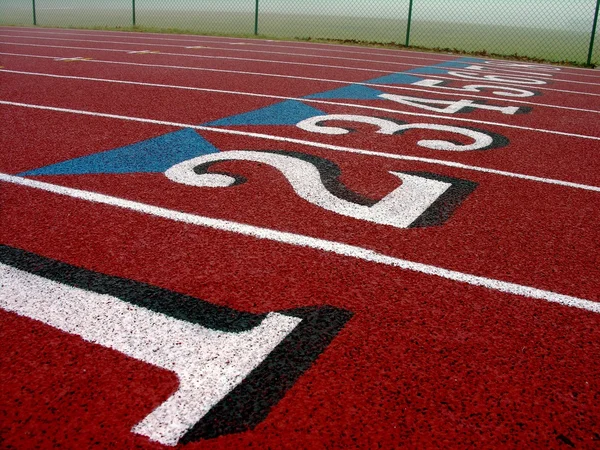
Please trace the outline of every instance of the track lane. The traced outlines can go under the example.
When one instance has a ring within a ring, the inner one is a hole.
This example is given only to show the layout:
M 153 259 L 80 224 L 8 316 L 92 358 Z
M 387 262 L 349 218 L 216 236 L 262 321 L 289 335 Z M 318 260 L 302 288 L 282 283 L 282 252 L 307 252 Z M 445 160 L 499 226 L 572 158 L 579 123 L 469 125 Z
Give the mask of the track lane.
M 255 48 L 266 47 L 272 47 L 282 49 L 308 49 L 313 51 L 335 53 L 342 53 L 371 56 L 376 55 L 392 58 L 396 57 L 403 58 L 405 54 L 409 57 L 417 57 L 434 63 L 452 60 L 460 56 L 455 54 L 444 54 L 412 50 L 388 49 L 373 47 L 366 50 L 362 47 L 334 44 L 268 40 L 205 36 L 152 33 L 151 35 L 140 33 L 112 31 L 53 29 L 46 29 L 42 30 L 29 27 L 0 27 L 1 32 L 14 32 L 18 35 L 48 35 L 90 37 L 107 37 L 122 36 L 132 40 L 162 42 L 175 42 L 223 44 L 225 48 L 241 44 Z M 600 78 L 600 74 L 593 69 L 527 62 L 487 58 L 488 60 L 503 64 L 523 64 L 547 70 L 558 70 L 565 74 L 579 75 L 591 78 Z
M 296 199 L 293 194 L 272 171 L 261 169 L 258 178 L 252 178 L 252 169 L 238 163 L 233 166 L 253 181 L 242 189 L 215 190 L 206 194 L 173 183 L 160 175 L 129 176 L 47 177 L 41 179 L 57 179 L 59 184 L 119 196 L 119 192 L 127 192 L 127 198 L 172 209 L 186 211 L 314 236 L 371 248 L 384 253 L 470 273 L 475 261 L 467 255 L 487 254 L 486 263 L 477 260 L 476 272 L 480 275 L 520 282 L 539 287 L 536 283 L 546 283 L 551 272 L 545 272 L 544 267 L 566 275 L 567 285 L 563 287 L 561 278 L 551 281 L 566 289 L 583 289 L 584 294 L 593 296 L 597 278 L 594 252 L 590 252 L 598 238 L 594 208 L 598 193 L 509 179 L 452 168 L 441 168 L 415 162 L 392 161 L 306 148 L 297 145 L 202 132 L 217 148 L 253 150 L 282 150 L 307 152 L 335 161 L 349 177 L 342 179 L 351 189 L 379 199 L 399 184 L 397 178 L 387 174 L 390 170 L 401 171 L 432 172 L 477 182 L 478 188 L 457 211 L 451 222 L 440 228 L 406 231 L 387 226 L 368 224 L 367 228 L 362 221 L 333 215 L 338 225 L 326 232 L 332 214 Z M 68 145 L 60 140 L 37 145 L 54 151 L 41 161 L 59 162 L 70 157 L 86 155 L 89 150 Z M 23 153 L 24 148 L 11 143 L 10 135 L 2 146 L 12 150 L 3 160 L 9 169 L 14 156 Z M 102 134 L 98 152 L 118 147 Z M 56 121 L 66 118 L 64 114 L 41 112 L 42 117 Z M 467 247 L 456 246 L 470 229 L 474 230 Z M 275 217 L 269 212 L 283 204 L 289 205 Z M 561 245 L 557 248 L 548 236 L 561 236 Z M 136 124 L 116 123 L 123 130 L 140 126 Z M 576 225 L 577 233 L 572 235 L 567 224 Z M 298 221 L 298 217 L 311 217 L 311 221 Z M 63 147 L 67 150 L 67 157 L 60 156 Z M 573 261 L 577 261 L 578 270 L 573 270 Z M 41 129 L 39 135 L 51 134 Z M 259 182 L 264 176 L 269 184 Z M 195 205 L 191 210 L 186 205 Z M 31 165 L 25 170 L 36 168 Z
M 69 64 L 64 61 L 56 61 L 52 56 L 0 53 L 0 60 L 7 71 L 19 71 L 41 74 L 45 73 L 59 75 L 125 80 L 164 84 L 168 86 L 177 86 L 181 85 L 206 89 L 225 89 L 235 91 L 277 95 L 300 96 L 317 92 L 325 92 L 350 84 L 354 84 L 384 90 L 389 93 L 427 98 L 449 99 L 449 97 L 491 100 L 509 105 L 539 106 L 560 109 L 600 113 L 600 109 L 585 109 L 596 108 L 596 100 L 590 96 L 581 97 L 570 94 L 552 92 L 531 90 L 538 95 L 517 98 L 503 95 L 503 92 L 512 93 L 498 84 L 482 89 L 478 92 L 461 90 L 459 83 L 454 82 L 452 86 L 434 86 L 428 87 L 411 84 L 399 85 L 371 82 L 353 82 L 349 80 L 319 79 L 303 77 L 289 77 L 287 83 L 269 83 L 268 79 L 278 78 L 269 73 L 242 71 L 220 71 L 218 77 L 214 76 L 197 77 L 192 68 L 186 72 L 184 66 L 176 66 L 144 64 L 133 62 L 102 60 L 91 60 L 92 64 Z M 461 83 L 466 86 L 472 85 L 468 81 Z M 105 63 L 106 67 L 97 67 Z M 173 68 L 179 69 L 173 73 Z
M 69 48 L 45 48 L 25 46 L 19 51 L 20 46 L 6 45 L 6 49 L 14 51 L 2 52 L 5 56 L 10 56 L 24 53 L 32 57 L 36 54 L 42 58 L 54 57 L 58 60 L 64 62 L 72 62 L 99 59 L 107 64 L 107 60 L 135 65 L 155 67 L 160 66 L 180 69 L 187 66 L 191 70 L 220 71 L 240 73 L 249 71 L 239 70 L 238 61 L 232 61 L 228 62 L 223 59 L 218 59 L 211 61 L 201 58 L 203 65 L 198 65 L 193 57 L 176 55 L 152 54 L 139 53 L 132 55 L 127 52 L 108 49 L 102 50 L 94 49 L 81 53 L 74 52 Z M 436 80 L 443 84 L 435 88 L 450 91 L 465 85 L 494 85 L 505 86 L 509 88 L 528 89 L 534 92 L 557 94 L 567 98 L 574 95 L 593 98 L 600 97 L 600 93 L 595 93 L 588 90 L 584 91 L 577 87 L 569 87 L 553 86 L 551 80 L 542 85 L 503 82 L 507 74 L 497 74 L 501 81 L 485 79 L 491 74 L 483 74 L 475 72 L 461 72 L 469 78 L 457 77 L 448 74 L 448 69 L 432 75 L 427 73 L 430 68 L 415 68 L 419 73 L 407 73 L 412 77 L 423 80 Z M 268 69 L 269 64 L 258 61 L 253 62 L 259 67 L 252 73 L 262 73 L 266 76 L 286 78 L 290 77 L 320 81 L 331 81 L 337 78 L 348 82 L 353 81 L 364 82 L 365 79 L 374 81 L 374 85 L 380 85 L 379 79 L 387 76 L 391 72 L 379 71 L 372 72 L 368 69 L 343 69 L 331 79 L 334 67 L 320 67 L 316 69 L 314 64 L 308 72 L 297 67 L 295 63 L 282 62 L 274 63 L 272 68 Z M 570 102 L 576 107 L 581 104 L 573 98 Z M 103 52 L 107 55 L 98 55 Z M 162 57 L 167 58 L 163 62 Z
M 352 311 L 355 316 L 256 429 L 185 445 L 189 448 L 322 446 L 324 442 L 344 446 L 398 445 L 442 447 L 461 445 L 496 446 L 530 444 L 553 447 L 568 441 L 585 448 L 596 443 L 600 413 L 597 395 L 599 315 L 589 311 L 507 293 L 376 262 L 180 222 L 0 181 L 0 242 L 86 268 L 152 284 L 240 310 L 259 313 L 302 306 L 333 305 Z M 247 183 L 225 189 L 199 189 L 173 183 L 159 173 L 37 176 L 30 179 L 99 192 L 169 208 L 348 243 L 386 254 L 539 288 L 600 302 L 597 288 L 600 284 L 597 192 L 422 162 L 369 156 L 251 136 L 253 132 L 290 134 L 289 127 L 258 126 L 218 130 L 197 130 L 225 152 L 238 149 L 301 151 L 333 160 L 342 168 L 342 180 L 351 190 L 379 199 L 399 183 L 388 170 L 433 172 L 475 181 L 479 184 L 443 227 L 401 230 L 335 215 L 300 200 L 277 172 L 253 163 L 225 162 L 215 168 L 246 176 Z M 156 448 L 160 446 L 130 432 L 133 426 L 178 387 L 173 374 L 11 313 L 0 311 L 0 341 L 10 343 L 10 351 L 0 352 L 0 374 L 5 390 L 0 403 L 6 419 L 5 444 L 19 446 L 52 445 Z M 66 159 L 93 154 L 179 130 L 177 126 L 1 105 L 0 171 L 14 174 Z M 595 144 L 585 146 L 576 138 L 557 137 L 546 141 L 533 132 L 511 130 L 509 148 L 449 155 L 462 161 L 516 164 L 544 173 L 559 171 L 597 182 Z M 208 92 L 190 97 L 158 94 L 158 90 L 98 89 L 90 82 L 88 99 L 76 100 L 65 93 L 80 84 L 26 86 L 17 75 L 5 90 L 16 96 L 23 87 L 57 101 L 124 109 L 123 95 L 135 101 L 146 92 L 144 113 L 185 115 L 187 101 L 201 108 L 218 103 L 219 97 Z M 152 68 L 152 75 L 129 66 L 111 67 L 106 74 L 214 87 L 236 81 L 222 78 L 195 80 L 192 72 Z M 371 126 L 358 126 L 356 133 L 343 137 L 346 144 L 398 152 L 398 145 L 373 138 Z M 100 63 L 52 63 L 53 69 L 72 76 L 97 70 Z M 418 132 L 400 149 L 404 154 L 441 157 L 440 153 L 414 147 Z M 559 120 L 586 123 L 581 113 L 568 112 Z M 302 93 L 308 83 L 297 79 L 288 87 Z M 326 105 L 328 112 L 348 112 L 352 107 Z M 281 87 L 267 81 L 261 88 L 271 93 Z M 321 147 L 341 139 L 320 136 Z M 548 92 L 536 100 L 561 100 Z M 250 103 L 227 106 L 244 112 Z M 213 113 L 194 110 L 190 118 Z M 528 142 L 534 142 L 534 152 L 524 152 Z M 168 102 L 180 104 L 171 112 Z
M 511 145 L 489 150 L 460 152 L 426 149 L 415 144 L 421 139 L 458 139 L 464 144 L 472 144 L 472 140 L 454 132 L 413 130 L 401 135 L 383 136 L 376 133 L 377 127 L 350 121 L 333 121 L 329 126 L 351 127 L 358 132 L 333 136 L 302 130 L 295 126 L 236 126 L 234 130 L 278 136 L 284 140 L 288 138 L 339 146 L 377 151 L 383 156 L 400 154 L 437 159 L 568 181 L 596 186 L 600 185 L 595 167 L 597 148 L 596 141 L 542 132 L 488 125 L 491 122 L 459 121 L 434 117 L 410 116 L 405 114 L 356 109 L 330 104 L 311 104 L 320 110 L 314 114 L 342 114 L 385 117 L 410 123 L 439 124 L 460 128 L 469 127 L 497 133 L 507 139 Z M 279 103 L 273 99 L 206 92 L 160 89 L 150 86 L 104 84 L 96 82 L 19 76 L 5 73 L 2 78 L 13 81 L 3 85 L 20 85 L 19 92 L 0 89 L 1 100 L 112 114 L 194 125 L 210 123 L 219 119 L 267 107 Z M 479 117 L 510 121 L 492 114 Z M 509 120 L 522 124 L 522 114 Z M 530 143 L 533 139 L 537 142 L 536 151 L 532 151 Z M 240 100 L 235 102 L 228 101 L 233 97 Z M 596 132 L 592 124 L 589 132 Z M 577 122 L 572 116 L 569 121 Z
M 305 442 L 308 431 L 316 442 L 430 442 L 432 446 L 446 442 L 481 443 L 534 440 L 552 445 L 560 433 L 582 444 L 592 442 L 594 425 L 600 413 L 595 402 L 597 362 L 598 315 L 457 284 L 362 263 L 308 249 L 287 249 L 277 244 L 147 218 L 100 205 L 81 205 L 80 201 L 25 188 L 1 190 L 5 205 L 19 214 L 3 216 L 3 232 L 11 231 L 4 242 L 81 266 L 164 286 L 221 304 L 256 312 L 308 304 L 337 304 L 354 311 L 356 315 L 323 355 L 256 430 L 192 444 L 188 448 L 249 444 L 284 445 L 294 441 Z M 20 431 L 7 433 L 8 442 L 47 443 L 47 405 L 53 405 L 52 423 L 63 425 L 50 437 L 57 443 L 77 442 L 92 438 L 101 445 L 134 445 L 146 448 L 156 447 L 129 432 L 130 427 L 173 388 L 173 379 L 165 372 L 124 360 L 122 356 L 83 342 L 73 346 L 71 337 L 3 312 L 3 319 L 15 324 L 2 337 L 11 340 L 15 353 L 2 368 L 3 379 L 9 379 L 4 398 L 11 403 L 24 388 L 28 393 L 23 408 L 12 409 L 7 422 Z M 27 368 L 48 362 L 53 361 L 52 368 L 74 363 L 90 375 L 68 371 L 41 372 L 39 377 L 26 376 Z M 118 393 L 127 388 L 128 396 L 118 395 L 124 408 L 111 411 L 103 406 L 108 391 Z M 78 394 L 57 398 L 48 394 L 59 383 Z M 27 350 L 46 335 L 53 346 L 41 346 L 42 353 Z M 74 435 L 80 421 L 73 416 L 75 410 L 86 423 L 97 424 L 103 428 L 85 427 Z M 117 374 L 135 369 L 136 376 L 123 383 Z M 70 406 L 92 402 L 86 412 Z M 152 391 L 145 388 L 148 379 L 157 382 Z M 85 354 L 103 365 L 86 363 Z M 347 399 L 353 408 L 341 404 L 339 398 Z M 69 349 L 70 360 L 65 360 L 63 347 Z M 98 394 L 89 401 L 90 387 Z M 25 413 L 30 419 L 20 428 Z M 114 383 L 121 383 L 122 389 L 114 390 Z M 43 232 L 45 240 L 34 238 Z

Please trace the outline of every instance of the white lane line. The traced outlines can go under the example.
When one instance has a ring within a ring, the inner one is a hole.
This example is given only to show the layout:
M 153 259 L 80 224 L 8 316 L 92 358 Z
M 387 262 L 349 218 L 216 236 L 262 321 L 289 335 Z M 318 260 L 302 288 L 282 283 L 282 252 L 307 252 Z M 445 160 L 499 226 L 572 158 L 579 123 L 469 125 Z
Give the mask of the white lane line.
M 520 179 L 596 192 L 600 192 L 600 186 L 595 186 L 548 178 L 540 177 L 476 166 L 450 161 L 373 151 L 297 139 L 251 132 L 220 128 L 143 118 L 132 117 L 112 114 L 55 107 L 22 103 L 0 100 L 0 105 L 19 107 L 96 117 L 108 118 L 112 119 L 169 126 L 169 127 L 188 128 L 224 134 L 235 135 L 296 144 L 336 151 L 401 160 L 420 162 L 445 166 Z
M 55 75 L 41 75 L 47 77 L 73 79 L 83 81 L 103 82 L 107 83 L 132 85 L 200 91 L 233 95 L 247 96 L 276 99 L 285 100 L 293 100 L 311 103 L 324 104 L 385 112 L 401 115 L 416 117 L 422 117 L 446 120 L 465 123 L 483 125 L 489 125 L 498 127 L 543 133 L 576 138 L 600 141 L 600 136 L 581 135 L 581 134 L 529 127 L 498 122 L 483 121 L 479 120 L 433 114 L 409 112 L 401 110 L 370 106 L 349 103 L 329 101 L 317 99 L 307 99 L 295 97 L 277 96 L 245 92 L 198 88 L 192 88 L 177 86 L 173 86 L 150 83 L 122 81 L 120 80 L 98 79 L 86 77 L 82 77 Z M 3 68 L 0 72 L 6 72 Z
M 301 319 L 270 312 L 256 328 L 238 333 L 228 333 L 170 317 L 121 300 L 115 297 L 69 286 L 0 263 L 0 308 L 44 323 L 67 333 L 77 335 L 89 342 L 118 351 L 130 357 L 176 373 L 179 381 L 178 389 L 131 430 L 165 445 L 175 446 L 183 435 L 257 367 L 301 321 Z
M 372 56 L 396 57 L 405 58 L 402 54 L 412 55 L 417 54 L 435 57 L 431 58 L 417 58 L 413 56 L 406 56 L 406 58 L 419 59 L 430 61 L 446 62 L 458 57 L 472 57 L 489 61 L 520 63 L 539 66 L 540 68 L 549 67 L 555 68 L 567 74 L 569 70 L 584 72 L 576 75 L 599 78 L 598 70 L 587 68 L 565 66 L 549 63 L 540 63 L 479 56 L 475 55 L 451 54 L 447 56 L 434 52 L 420 51 L 412 49 L 390 49 L 373 47 L 368 49 L 364 47 L 312 42 L 306 43 L 302 46 L 298 45 L 302 41 L 296 41 L 255 39 L 228 37 L 214 37 L 198 35 L 192 35 L 180 34 L 181 39 L 174 38 L 174 34 L 156 33 L 140 33 L 124 31 L 106 30 L 102 32 L 79 32 L 57 28 L 46 28 L 50 31 L 33 30 L 29 27 L 0 27 L 3 31 L 11 31 L 30 34 L 74 35 L 104 37 L 114 35 L 131 38 L 149 40 L 203 43 L 233 44 L 231 42 L 239 41 L 250 46 L 272 47 L 282 49 L 292 48 L 330 52 L 357 54 Z M 162 37 L 150 37 L 149 34 Z M 270 45 L 266 42 L 276 42 Z M 225 39 L 222 42 L 216 39 Z
M 279 52 L 260 50 L 252 50 L 236 48 L 201 47 L 205 49 L 228 52 L 245 53 L 259 53 L 297 57 L 323 58 L 328 60 L 335 59 L 360 62 L 376 63 L 386 65 L 395 65 L 407 67 L 423 67 L 423 64 L 412 64 L 408 63 L 387 61 L 367 59 L 361 59 L 346 57 L 315 55 L 300 53 Z M 93 40 L 87 39 L 83 41 L 80 39 L 56 38 L 46 38 L 25 36 L 21 37 L 19 35 L 18 39 L 31 39 L 57 41 L 74 41 L 78 42 L 129 45 L 140 47 L 141 43 L 137 42 L 110 41 L 104 40 Z M 156 47 L 168 47 L 182 49 L 190 48 L 191 46 L 170 44 L 147 44 L 147 46 Z M 0 37 L 16 38 L 10 35 L 4 35 L 0 34 Z
M 384 265 L 443 278 L 504 293 L 526 297 L 600 313 L 600 302 L 575 297 L 523 285 L 456 271 L 390 256 L 365 248 L 343 243 L 231 221 L 191 214 L 89 191 L 80 190 L 0 173 L 0 181 L 42 190 L 64 196 L 117 207 L 175 221 L 277 242 L 295 246 L 304 247 Z
M 402 114 L 406 111 L 364 105 L 339 102 L 328 100 L 312 99 L 246 92 L 176 85 L 169 85 L 153 83 L 90 77 L 65 75 L 23 71 L 0 69 L 0 72 L 33 76 L 101 82 L 131 85 L 177 89 L 238 95 L 287 100 L 294 100 L 312 103 L 316 103 L 336 105 L 352 107 L 360 109 L 367 109 Z M 403 90 L 424 92 L 456 97 L 470 97 L 480 99 L 488 99 L 503 102 L 515 103 L 521 105 L 530 105 L 538 107 L 546 107 L 556 109 L 561 109 L 587 113 L 600 114 L 600 110 L 593 110 L 560 106 L 519 100 L 480 96 L 458 93 L 436 92 L 427 90 L 407 88 Z M 452 119 L 452 116 L 437 116 L 440 117 Z M 462 120 L 468 120 L 470 119 L 456 118 Z M 375 85 L 381 88 L 382 85 Z
M 131 65 L 185 69 L 231 73 L 250 74 L 275 77 L 318 81 L 337 82 L 341 81 L 335 80 L 312 77 L 304 77 L 269 73 L 253 72 L 185 66 L 158 64 L 149 64 L 100 60 L 98 62 Z M 493 81 L 494 84 L 501 85 L 505 85 L 508 87 L 533 88 L 538 91 L 542 91 L 557 92 L 589 96 L 596 96 L 600 97 L 600 93 L 595 93 L 552 88 L 539 85 L 512 83 Z M 469 80 L 456 77 L 454 78 L 436 75 L 408 73 L 407 75 L 412 75 L 420 78 L 433 79 L 441 79 L 462 82 L 478 83 L 476 80 Z M 51 57 L 44 55 L 26 55 L 18 53 L 0 52 L 4 55 L 37 57 L 54 59 L 56 56 Z M 107 49 L 90 48 L 87 50 L 121 53 L 128 54 L 127 50 Z M 385 86 L 391 88 L 403 88 L 396 86 L 384 85 L 368 83 L 362 83 L 349 81 L 344 83 L 362 84 L 368 86 Z M 389 75 L 392 72 L 359 68 L 358 71 L 382 73 Z M 47 48 L 43 45 L 30 44 L 8 43 L 8 44 L 18 46 L 22 45 Z M 189 56 L 193 57 L 196 55 L 161 53 L 159 55 L 180 56 Z M 77 49 L 81 50 L 81 47 L 51 46 L 54 48 Z M 248 61 L 263 62 L 278 62 L 276 61 L 268 61 L 248 59 Z M 315 63 L 313 66 L 326 67 Z M 204 59 L 211 59 L 207 55 Z M 219 59 L 229 59 L 224 57 Z M 479 81 L 486 82 L 484 79 Z M 347 68 L 349 71 L 353 68 Z M 331 67 L 339 67 L 337 66 L 328 66 Z

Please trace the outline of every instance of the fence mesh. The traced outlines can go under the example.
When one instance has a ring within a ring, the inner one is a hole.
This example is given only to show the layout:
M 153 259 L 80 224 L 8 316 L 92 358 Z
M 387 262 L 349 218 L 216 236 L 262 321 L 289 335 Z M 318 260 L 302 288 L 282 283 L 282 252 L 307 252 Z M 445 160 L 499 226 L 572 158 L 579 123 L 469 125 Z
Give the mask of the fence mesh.
M 284 0 L 96 0 L 92 2 L 81 0 L 0 0 L 0 24 L 82 27 L 128 27 L 134 25 L 141 27 L 188 30 L 203 33 L 252 35 L 256 33 L 281 38 L 315 38 L 406 44 L 431 48 L 446 48 L 467 51 L 483 51 L 496 54 L 524 56 L 559 61 L 600 64 L 600 29 L 595 32 L 596 43 L 590 55 L 590 45 L 594 20 L 599 0 L 345 0 L 304 0 L 300 2 Z

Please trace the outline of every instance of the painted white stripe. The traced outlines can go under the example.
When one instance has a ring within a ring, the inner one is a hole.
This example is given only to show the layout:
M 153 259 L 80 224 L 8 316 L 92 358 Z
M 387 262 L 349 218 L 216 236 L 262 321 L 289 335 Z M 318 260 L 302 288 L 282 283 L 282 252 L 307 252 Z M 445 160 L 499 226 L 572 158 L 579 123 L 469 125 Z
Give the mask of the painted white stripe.
M 35 72 L 20 71 L 16 70 L 0 69 L 1 72 L 34 76 L 91 81 L 144 86 L 198 91 L 251 96 L 287 100 L 295 100 L 313 103 L 336 104 L 363 109 L 371 109 L 388 112 L 401 112 L 403 111 L 385 108 L 371 107 L 371 106 L 336 102 L 332 100 L 324 100 L 282 96 L 247 92 L 195 87 L 141 82 L 133 81 L 90 77 L 65 75 Z M 593 110 L 560 106 L 519 100 L 508 98 L 500 98 L 483 96 L 457 92 L 453 93 L 432 91 L 422 89 L 402 88 L 400 89 L 411 91 L 425 92 L 438 95 L 443 95 L 455 97 L 470 97 L 480 99 L 486 99 L 523 105 L 530 105 L 538 107 L 546 107 L 556 109 L 572 110 L 574 111 L 599 114 L 600 110 Z M 387 85 L 377 85 L 366 83 L 353 83 L 364 85 L 380 87 L 387 87 Z
M 131 430 L 165 445 L 176 445 L 182 436 L 259 365 L 288 334 L 301 322 L 300 318 L 271 313 L 255 328 L 246 332 L 230 333 L 208 329 L 196 324 L 176 319 L 123 301 L 117 298 L 65 285 L 0 263 L 0 308 L 37 320 L 68 333 L 78 335 L 87 341 L 116 350 L 131 357 L 176 373 L 179 379 L 178 390 Z
M 429 275 L 509 294 L 516 295 L 582 309 L 600 314 L 600 302 L 575 297 L 523 285 L 456 271 L 390 256 L 368 249 L 343 243 L 287 232 L 254 226 L 241 223 L 186 213 L 93 192 L 75 189 L 0 173 L 0 181 L 16 184 L 86 201 L 113 206 L 170 220 L 238 234 L 255 238 L 273 241 L 294 246 L 304 247 L 366 261 Z
M 452 93 L 445 93 L 424 89 L 420 89 L 406 85 L 394 85 L 342 80 L 337 80 L 326 78 L 308 77 L 304 77 L 293 75 L 284 75 L 267 72 L 252 72 L 241 70 L 215 69 L 203 67 L 184 66 L 164 64 L 153 64 L 137 63 L 125 61 L 112 61 L 97 59 L 93 59 L 84 61 L 103 64 L 113 64 L 127 66 L 150 67 L 157 68 L 187 70 L 192 70 L 206 72 L 229 73 L 243 75 L 248 75 L 295 80 L 316 81 L 346 85 L 347 84 L 356 84 L 369 87 L 415 91 L 443 95 L 452 95 Z M 562 89 L 554 89 L 536 86 L 535 90 L 539 91 L 541 90 L 597 97 L 600 97 L 600 94 L 596 94 L 588 92 L 571 91 Z M 0 55 L 26 57 L 24 58 L 56 59 L 56 56 L 34 55 L 19 53 L 0 52 Z M 497 97 L 487 97 L 479 95 L 469 94 L 475 98 L 497 100 Z M 422 75 L 428 79 L 439 79 L 439 76 Z M 562 106 L 550 105 L 556 108 L 568 108 Z M 518 87 L 509 85 L 505 87 Z M 502 97 L 503 101 L 507 97 Z
M 201 88 L 190 88 L 138 82 L 128 82 L 119 80 L 97 79 L 82 77 L 80 80 L 100 82 L 106 82 L 118 84 L 128 84 L 155 87 L 202 91 L 227 94 L 269 98 L 287 100 L 295 100 L 310 103 L 326 104 L 378 111 L 410 116 L 423 117 L 478 124 L 481 125 L 489 125 L 507 128 L 551 134 L 593 140 L 600 140 L 600 136 L 592 136 L 566 132 L 522 126 L 498 122 L 483 121 L 479 120 L 462 118 L 449 115 L 438 115 L 434 114 L 410 112 L 396 109 L 385 108 L 363 105 L 314 99 L 268 95 L 235 91 L 213 90 Z M 56 78 L 66 78 L 77 79 L 80 77 L 62 76 L 50 76 Z M 0 72 L 7 71 L 0 68 Z
M 406 58 L 403 55 L 413 55 L 418 54 L 428 56 L 428 58 L 418 58 L 426 61 L 437 62 L 444 62 L 452 60 L 450 57 L 440 58 L 441 54 L 432 52 L 419 51 L 414 49 L 367 48 L 359 46 L 354 46 L 311 42 L 301 46 L 298 41 L 254 39 L 227 37 L 216 37 L 180 34 L 177 39 L 173 34 L 155 33 L 138 33 L 127 31 L 106 30 L 102 32 L 80 32 L 63 29 L 49 28 L 45 31 L 24 27 L 0 27 L 4 31 L 10 31 L 19 33 L 34 34 L 65 35 L 101 37 L 116 36 L 132 39 L 183 42 L 202 44 L 206 43 L 230 45 L 236 41 L 242 42 L 246 45 L 253 46 L 307 50 L 377 56 Z M 570 70 L 578 73 L 572 75 L 600 78 L 597 70 L 588 68 L 552 65 L 551 63 L 542 63 L 485 57 L 474 55 L 473 57 L 488 61 L 504 63 L 518 63 L 551 68 L 561 71 L 568 75 Z M 462 57 L 471 55 L 453 54 L 454 57 Z M 409 58 L 418 59 L 413 56 L 405 56 Z M 221 42 L 217 39 L 225 39 Z
M 95 117 L 99 117 L 144 123 L 148 123 L 183 128 L 189 128 L 219 133 L 258 138 L 275 141 L 291 143 L 336 151 L 401 160 L 414 161 L 452 167 L 537 182 L 591 191 L 600 192 L 600 187 L 566 181 L 523 174 L 464 164 L 457 162 L 427 158 L 365 150 L 310 141 L 230 129 L 217 128 L 183 123 L 133 117 L 111 114 L 38 105 L 20 103 L 0 100 L 0 105 L 3 105 L 76 114 Z

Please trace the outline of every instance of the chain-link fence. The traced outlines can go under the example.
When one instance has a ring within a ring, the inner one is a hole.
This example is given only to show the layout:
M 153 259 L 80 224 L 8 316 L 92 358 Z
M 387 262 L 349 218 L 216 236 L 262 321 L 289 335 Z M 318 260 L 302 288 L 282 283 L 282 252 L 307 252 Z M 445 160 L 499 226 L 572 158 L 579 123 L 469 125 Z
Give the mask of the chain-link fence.
M 287 0 L 96 0 L 92 2 L 81 0 L 0 0 L 0 24 L 87 27 L 124 27 L 133 26 L 153 28 L 188 30 L 196 32 L 227 34 L 258 34 L 284 38 L 334 39 L 388 43 L 465 51 L 484 51 L 491 54 L 514 55 L 558 61 L 600 64 L 600 42 L 594 46 L 598 34 L 597 25 L 599 0 L 345 0 L 305 0 L 298 2 Z

